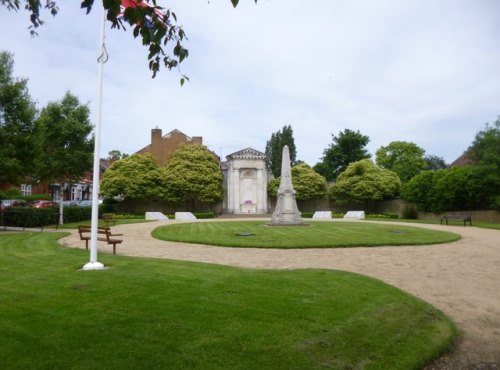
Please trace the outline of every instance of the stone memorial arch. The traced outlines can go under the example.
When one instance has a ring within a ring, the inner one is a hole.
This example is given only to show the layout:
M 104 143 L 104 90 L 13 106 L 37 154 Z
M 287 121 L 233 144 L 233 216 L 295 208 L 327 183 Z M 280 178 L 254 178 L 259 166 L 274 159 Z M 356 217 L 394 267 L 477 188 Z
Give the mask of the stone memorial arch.
M 266 158 L 265 154 L 252 148 L 247 148 L 231 154 L 226 157 L 227 161 L 223 167 L 223 171 L 226 184 L 225 185 L 226 192 L 225 201 L 223 206 L 224 212 L 236 214 L 264 214 L 268 212 L 268 207 L 267 188 L 268 178 L 265 160 Z

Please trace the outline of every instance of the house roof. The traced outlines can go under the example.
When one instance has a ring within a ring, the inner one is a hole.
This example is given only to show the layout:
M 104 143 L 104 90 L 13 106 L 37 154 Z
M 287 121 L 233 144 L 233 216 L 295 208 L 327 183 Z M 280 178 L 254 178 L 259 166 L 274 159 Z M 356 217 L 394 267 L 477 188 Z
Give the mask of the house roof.
M 265 154 L 255 149 L 249 147 L 247 148 L 246 148 L 228 155 L 225 157 L 229 160 L 234 159 L 258 159 L 262 160 L 266 158 Z
M 469 151 L 465 151 L 465 152 L 449 165 L 449 167 L 461 167 L 475 164 L 476 162 L 475 160 L 470 157 L 472 157 L 470 152 Z

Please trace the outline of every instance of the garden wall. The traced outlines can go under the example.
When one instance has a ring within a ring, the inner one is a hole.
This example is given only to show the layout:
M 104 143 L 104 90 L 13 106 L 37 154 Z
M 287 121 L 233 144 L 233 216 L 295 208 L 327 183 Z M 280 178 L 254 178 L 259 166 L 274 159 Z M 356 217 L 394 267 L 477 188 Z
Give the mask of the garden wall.
M 472 224 L 474 225 L 474 221 L 480 222 L 491 223 L 500 223 L 500 212 L 493 210 L 485 210 L 483 211 L 479 210 L 474 211 L 462 211 L 446 212 L 437 214 L 428 212 L 418 212 L 419 219 L 425 219 L 440 220 L 443 215 L 470 215 L 472 220 Z
M 175 203 L 163 201 L 151 201 L 132 199 L 126 199 L 113 205 L 112 211 L 116 213 L 144 214 L 146 212 L 161 212 L 164 214 L 172 214 L 177 211 L 186 212 L 213 212 L 220 215 L 222 207 L 221 203 L 213 204 L 214 205 L 196 202 L 187 202 Z

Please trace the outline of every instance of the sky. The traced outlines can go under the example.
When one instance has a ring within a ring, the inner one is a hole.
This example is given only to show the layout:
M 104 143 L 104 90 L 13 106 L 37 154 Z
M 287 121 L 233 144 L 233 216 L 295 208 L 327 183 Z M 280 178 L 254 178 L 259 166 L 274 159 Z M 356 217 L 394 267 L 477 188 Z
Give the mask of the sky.
M 241 0 L 237 8 L 232 7 L 230 0 L 157 0 L 158 4 L 175 12 L 189 40 L 184 44 L 191 54 L 181 65 L 182 71 L 191 81 L 180 87 L 180 73 L 163 69 L 153 80 L 147 64 L 147 49 L 128 31 L 112 29 L 106 24 L 106 45 L 110 58 L 104 66 L 100 157 L 106 157 L 111 149 L 132 154 L 150 143 L 151 128 L 161 128 L 165 134 L 176 128 L 189 136 L 202 136 L 204 144 L 222 157 L 248 147 L 263 151 L 267 140 L 285 125 L 292 125 L 298 158 L 312 166 L 319 161 L 334 136 L 348 128 L 371 138 L 367 148 L 374 158 L 377 149 L 397 140 L 412 142 L 424 149 L 428 155 L 441 156 L 449 164 L 464 152 L 487 122 L 493 123 L 500 113 L 500 1 L 494 0 L 297 0 Z M 91 109 L 91 121 L 96 122 L 98 79 L 98 55 L 101 11 L 97 5 L 88 16 L 79 6 L 80 1 L 60 1 L 57 17 L 42 13 L 45 23 L 38 31 L 38 37 L 30 38 L 28 13 L 21 9 L 17 13 L 0 6 L 0 49 L 14 53 L 14 76 L 28 79 L 29 92 L 39 108 L 62 97 L 69 90 Z

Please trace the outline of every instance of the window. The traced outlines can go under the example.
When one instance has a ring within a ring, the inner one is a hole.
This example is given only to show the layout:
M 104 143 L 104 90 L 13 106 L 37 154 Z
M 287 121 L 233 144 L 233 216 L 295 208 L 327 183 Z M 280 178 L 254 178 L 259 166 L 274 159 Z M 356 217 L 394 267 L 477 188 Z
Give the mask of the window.
M 32 191 L 32 188 L 30 184 L 21 184 L 21 192 L 23 196 L 31 195 Z

